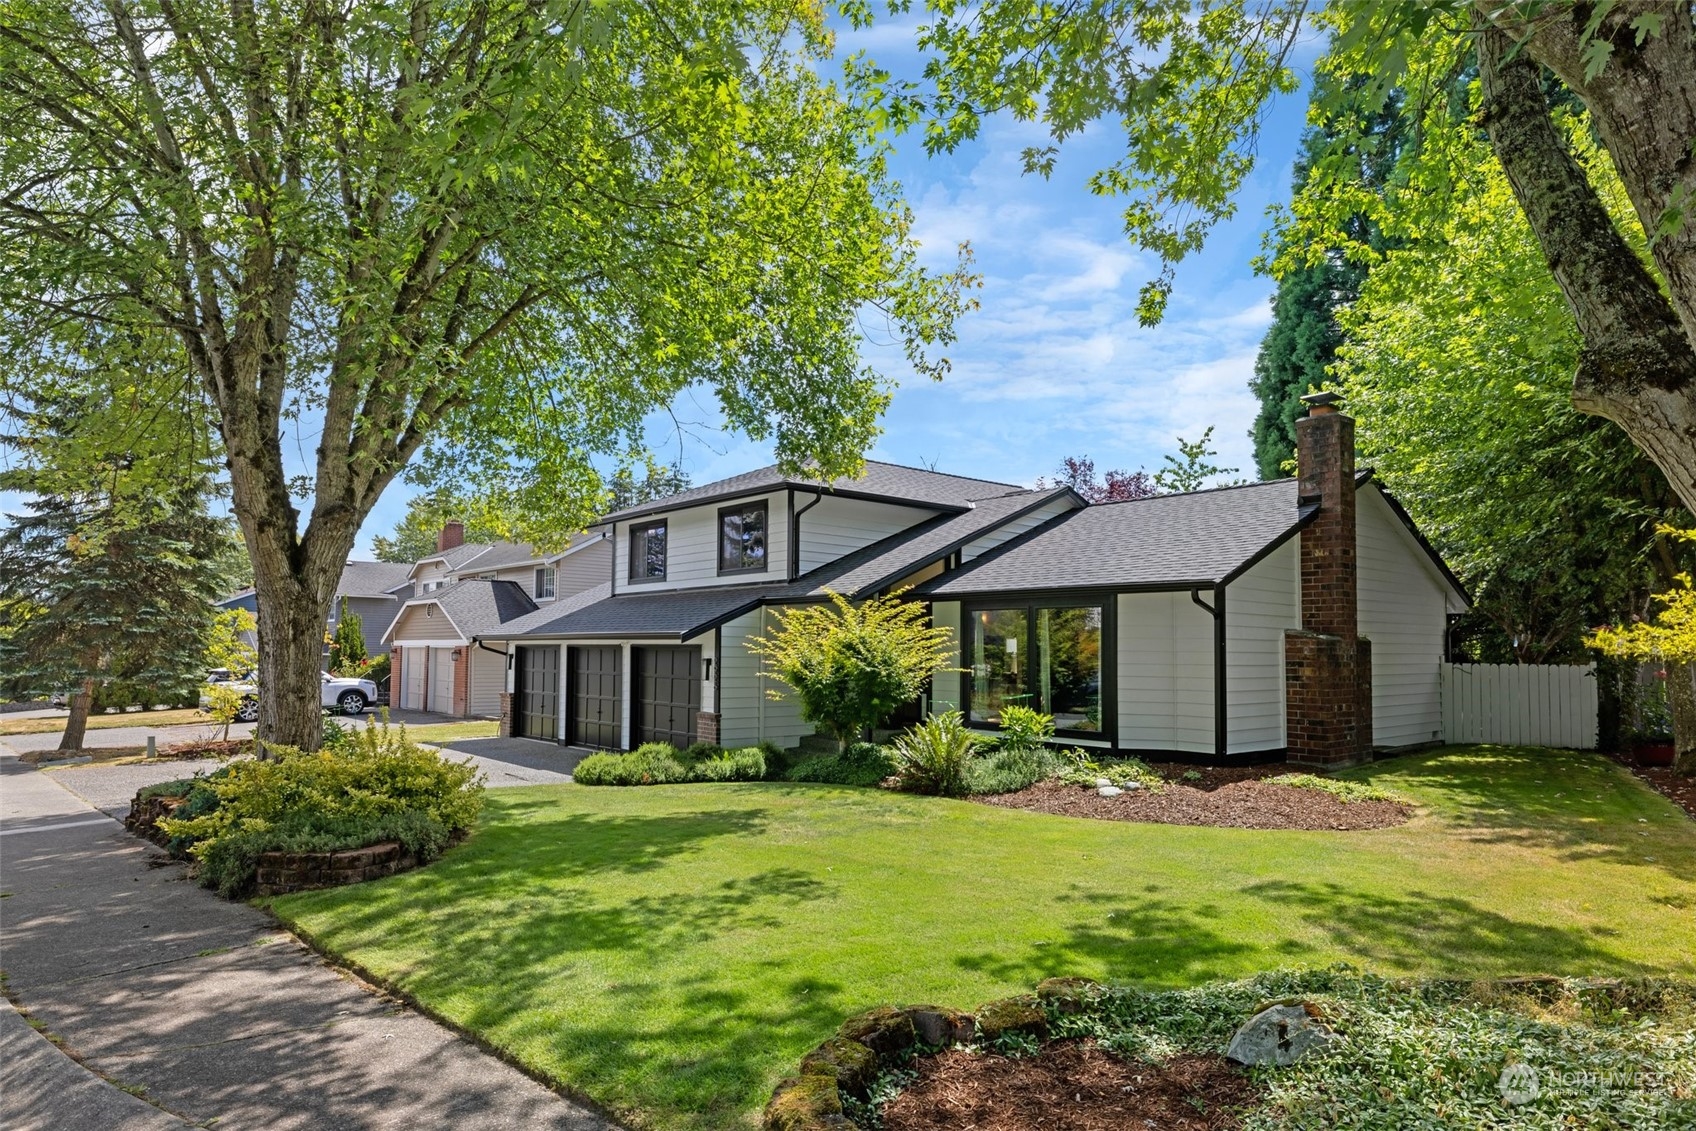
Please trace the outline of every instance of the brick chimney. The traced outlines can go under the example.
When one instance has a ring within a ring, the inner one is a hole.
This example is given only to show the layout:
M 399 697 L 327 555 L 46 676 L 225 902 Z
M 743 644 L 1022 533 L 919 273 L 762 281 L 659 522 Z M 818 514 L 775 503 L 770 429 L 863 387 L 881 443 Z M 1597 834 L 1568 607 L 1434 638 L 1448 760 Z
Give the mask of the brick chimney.
M 437 543 L 437 551 L 441 552 L 461 546 L 464 542 L 464 524 L 458 520 L 445 522 L 438 536 Z
M 1330 391 L 1303 396 L 1310 411 L 1296 424 L 1299 505 L 1318 504 L 1319 511 L 1299 536 L 1301 630 L 1287 630 L 1285 644 L 1288 757 L 1291 762 L 1319 767 L 1336 767 L 1370 759 L 1372 750 L 1371 645 L 1358 635 L 1358 605 L 1354 421 L 1337 409 L 1341 398 Z

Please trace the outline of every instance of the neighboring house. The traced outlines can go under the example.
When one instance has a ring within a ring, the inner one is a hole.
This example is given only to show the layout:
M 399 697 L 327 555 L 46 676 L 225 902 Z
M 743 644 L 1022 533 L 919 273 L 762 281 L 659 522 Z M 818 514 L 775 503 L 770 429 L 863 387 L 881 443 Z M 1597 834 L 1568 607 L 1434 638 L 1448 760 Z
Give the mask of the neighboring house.
M 962 709 L 973 728 L 993 733 L 1006 704 L 1028 705 L 1055 716 L 1063 741 L 1082 746 L 1194 760 L 1292 760 L 1337 765 L 1381 748 L 1424 744 L 1441 737 L 1439 674 L 1449 616 L 1465 609 L 1467 596 L 1398 506 L 1367 474 L 1353 473 L 1353 423 L 1322 393 L 1301 425 L 1300 479 L 1091 506 L 1066 487 L 1041 491 L 870 461 L 861 479 L 822 483 L 763 469 L 608 516 L 594 527 L 612 547 L 600 584 L 528 612 L 510 594 L 440 599 L 436 605 L 462 647 L 506 665 L 502 733 L 603 748 L 629 748 L 646 741 L 795 744 L 811 732 L 791 697 L 779 700 L 744 641 L 771 626 L 773 609 L 824 599 L 826 590 L 860 598 L 909 587 L 957 637 L 961 670 L 939 674 L 918 710 Z
M 599 533 L 578 536 L 561 553 L 537 554 L 532 547 L 509 543 L 463 543 L 463 525 L 452 521 L 443 527 L 436 553 L 406 568 L 407 580 L 399 610 L 380 635 L 383 647 L 392 651 L 390 701 L 398 707 L 461 716 L 498 715 L 507 680 L 505 651 L 474 644 L 474 636 L 605 582 L 611 567 L 610 543 Z
M 380 562 L 348 561 L 339 581 L 326 624 L 323 652 L 327 665 L 329 652 L 327 638 L 333 635 L 343 609 L 344 599 L 348 611 L 359 616 L 367 650 L 372 655 L 385 651 L 384 634 L 412 587 L 410 576 L 413 566 Z M 219 609 L 241 608 L 257 616 L 257 602 L 255 590 L 248 588 L 216 603 Z M 257 647 L 256 634 L 250 634 L 248 643 Z

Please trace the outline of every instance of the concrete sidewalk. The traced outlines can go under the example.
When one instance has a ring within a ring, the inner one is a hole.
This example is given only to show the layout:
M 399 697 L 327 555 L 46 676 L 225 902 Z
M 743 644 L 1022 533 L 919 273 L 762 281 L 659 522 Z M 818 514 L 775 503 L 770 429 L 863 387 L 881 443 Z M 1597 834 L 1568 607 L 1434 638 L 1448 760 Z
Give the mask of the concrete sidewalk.
M 188 881 L 184 870 L 39 772 L 0 755 L 0 923 L 8 992 L 94 1071 L 190 1123 L 235 1128 L 552 1128 L 603 1131 L 616 1125 L 561 1097 L 427 1018 L 339 973 L 252 907 L 222 900 Z M 90 1122 L 92 1106 L 75 1107 L 76 1089 L 8 1088 L 0 1099 L 0 1125 L 77 1128 L 82 1131 L 140 1124 Z

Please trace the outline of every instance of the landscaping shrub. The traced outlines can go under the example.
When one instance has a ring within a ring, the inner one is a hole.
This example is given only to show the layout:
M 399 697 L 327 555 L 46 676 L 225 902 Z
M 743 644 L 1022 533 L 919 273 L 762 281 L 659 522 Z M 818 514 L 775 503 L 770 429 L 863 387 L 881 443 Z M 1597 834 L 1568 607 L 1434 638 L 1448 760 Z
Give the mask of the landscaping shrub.
M 1044 744 L 1054 737 L 1055 728 L 1053 716 L 1025 706 L 1011 705 L 1002 708 L 1000 721 L 1001 731 L 996 743 L 998 749 L 1007 750 L 1026 749 Z
M 258 854 L 298 844 L 324 842 L 344 849 L 398 839 L 423 862 L 435 856 L 453 835 L 469 829 L 482 806 L 482 778 L 472 765 L 448 761 L 406 740 L 404 728 L 371 725 L 354 731 L 345 749 L 309 753 L 282 746 L 267 747 L 269 759 L 238 761 L 192 783 L 182 807 L 160 825 L 175 852 L 191 855 L 200 866 L 199 879 L 229 896 L 250 885 Z
M 1067 763 L 1058 774 L 1059 779 L 1067 784 L 1085 787 L 1095 787 L 1102 778 L 1111 784 L 1123 788 L 1133 783 L 1151 791 L 1157 791 L 1164 783 L 1164 779 L 1140 759 L 1134 757 L 1096 761 L 1080 748 L 1066 752 Z
M 865 786 L 875 786 L 896 772 L 895 763 L 887 748 L 873 743 L 855 743 L 839 754 L 809 756 L 801 759 L 787 769 L 783 776 L 786 781 Z
M 138 792 L 137 799 L 144 801 L 157 796 L 174 797 L 186 797 L 200 778 L 188 778 L 168 781 L 142 787 Z
M 889 747 L 895 760 L 902 790 L 953 797 L 964 796 L 967 791 L 966 772 L 973 753 L 975 738 L 966 728 L 960 711 L 949 711 L 929 718 L 893 740 Z
M 967 766 L 966 779 L 967 793 L 974 795 L 985 795 L 1017 792 L 1058 773 L 1066 764 L 1061 755 L 1045 746 L 1005 748 L 972 760 Z
M 1266 779 L 1273 783 L 1325 792 L 1346 802 L 1357 801 L 1390 801 L 1405 802 L 1405 798 L 1376 785 L 1326 777 L 1305 773 L 1289 773 Z
M 765 754 L 759 746 L 729 752 L 710 744 L 698 743 L 681 753 L 666 743 L 648 743 L 627 754 L 602 753 L 591 755 L 582 760 L 573 771 L 573 780 L 580 784 L 621 786 L 761 780 L 766 774 Z

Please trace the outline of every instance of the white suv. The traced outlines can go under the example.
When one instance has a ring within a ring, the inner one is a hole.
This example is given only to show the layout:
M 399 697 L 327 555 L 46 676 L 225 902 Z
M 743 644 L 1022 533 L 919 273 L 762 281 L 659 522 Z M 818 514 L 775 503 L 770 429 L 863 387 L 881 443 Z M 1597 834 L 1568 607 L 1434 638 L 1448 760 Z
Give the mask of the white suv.
M 321 707 L 334 709 L 345 715 L 358 715 L 377 701 L 377 687 L 373 681 L 362 679 L 336 677 L 321 671 Z M 258 718 L 258 687 L 251 679 L 223 679 L 210 681 L 211 685 L 226 687 L 241 693 L 243 698 L 236 717 L 238 721 L 251 722 Z M 201 702 L 203 708 L 210 704 L 204 695 Z

